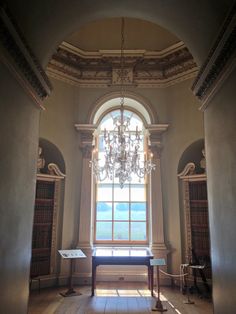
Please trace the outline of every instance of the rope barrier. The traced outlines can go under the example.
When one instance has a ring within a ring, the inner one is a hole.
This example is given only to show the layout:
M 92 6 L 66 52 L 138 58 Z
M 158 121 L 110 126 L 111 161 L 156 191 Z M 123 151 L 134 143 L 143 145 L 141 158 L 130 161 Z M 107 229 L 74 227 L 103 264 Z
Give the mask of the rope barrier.
M 173 277 L 183 277 L 188 275 L 188 273 L 180 274 L 176 275 L 178 274 L 170 274 L 160 269 L 159 270 L 160 272 L 168 276 Z

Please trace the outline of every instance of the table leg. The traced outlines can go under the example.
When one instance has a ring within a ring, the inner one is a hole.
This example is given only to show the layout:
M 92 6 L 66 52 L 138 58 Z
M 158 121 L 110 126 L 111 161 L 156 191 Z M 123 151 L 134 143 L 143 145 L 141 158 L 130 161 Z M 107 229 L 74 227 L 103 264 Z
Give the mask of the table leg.
M 150 268 L 151 267 L 147 266 L 148 270 L 148 287 L 149 291 L 151 288 L 150 275 Z
M 153 297 L 154 296 L 153 287 L 153 279 L 154 281 L 153 276 L 154 276 L 153 271 L 153 267 L 151 266 L 149 266 L 150 278 L 150 284 L 151 296 Z
M 93 260 L 92 263 L 92 283 L 91 290 L 91 294 L 92 298 L 94 296 L 94 292 L 96 287 L 96 266 Z

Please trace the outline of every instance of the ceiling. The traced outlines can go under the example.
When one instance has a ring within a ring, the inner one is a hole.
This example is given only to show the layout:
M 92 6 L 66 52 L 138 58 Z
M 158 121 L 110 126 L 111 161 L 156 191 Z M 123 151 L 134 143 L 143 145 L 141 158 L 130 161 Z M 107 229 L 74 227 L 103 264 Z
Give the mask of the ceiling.
M 112 50 L 116 50 L 120 49 L 121 43 L 121 18 L 110 18 L 91 22 L 80 28 L 80 30 L 70 35 L 65 41 L 85 51 Z M 132 50 L 141 49 L 159 51 L 165 49 L 174 44 L 180 41 L 177 37 L 165 29 L 153 23 L 138 19 L 130 18 L 125 18 L 125 49 Z
M 86 87 L 104 87 L 117 85 L 121 84 L 120 77 L 120 59 L 121 37 L 121 18 L 109 18 L 88 23 L 77 31 L 65 39 L 54 54 L 47 68 L 48 75 L 75 85 Z M 165 29 L 156 24 L 139 19 L 131 18 L 125 18 L 124 36 L 125 42 L 124 46 L 125 70 L 123 81 L 125 85 L 153 88 L 162 87 L 166 87 L 194 76 L 196 75 L 197 67 L 195 61 L 185 45 L 174 35 Z

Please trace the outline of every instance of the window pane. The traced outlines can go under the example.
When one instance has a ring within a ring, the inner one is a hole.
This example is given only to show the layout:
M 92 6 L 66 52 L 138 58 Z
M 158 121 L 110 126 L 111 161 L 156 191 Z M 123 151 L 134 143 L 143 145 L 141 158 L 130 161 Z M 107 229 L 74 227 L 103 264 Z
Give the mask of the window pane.
M 104 150 L 104 141 L 103 136 L 104 138 L 103 134 L 99 136 L 99 141 L 98 146 L 99 152 L 105 151 Z
M 146 220 L 146 204 L 145 202 L 141 203 L 141 202 L 139 203 L 131 203 L 131 220 Z
M 129 203 L 114 203 L 114 220 L 128 220 L 129 218 Z
M 96 225 L 96 240 L 112 240 L 112 222 L 97 222 Z
M 114 240 L 129 240 L 129 223 L 127 222 L 114 222 Z
M 101 177 L 101 181 L 97 182 L 97 197 L 95 221 L 96 239 L 98 241 L 103 241 L 108 243 L 114 241 L 145 241 L 147 236 L 146 232 L 147 218 L 146 209 L 147 211 L 145 182 L 147 181 L 143 178 L 141 179 L 136 175 L 132 175 L 130 183 L 127 181 L 121 190 L 118 177 L 104 179 L 105 173 Z M 113 110 L 105 115 L 102 119 L 97 131 L 98 141 L 98 153 L 99 165 L 103 166 L 105 162 L 105 149 L 103 141 L 104 129 L 112 135 L 117 136 L 117 131 L 114 131 L 113 121 L 120 121 L 120 110 Z M 131 111 L 125 109 L 124 114 L 126 124 L 129 119 L 130 124 L 126 135 L 130 137 L 135 143 L 135 136 L 137 131 L 141 131 L 139 144 L 140 164 L 142 168 L 145 159 L 144 154 L 145 135 L 143 123 L 139 116 Z M 130 149 L 134 150 L 134 142 Z
M 105 164 L 105 153 L 100 151 L 98 154 L 98 163 L 100 167 L 103 167 Z
M 145 241 L 146 239 L 146 222 L 131 222 L 131 240 L 136 241 Z
M 139 117 L 135 115 L 134 114 L 130 120 L 130 130 L 132 130 L 136 131 L 136 127 L 138 127 L 138 131 L 142 131 L 143 127 L 143 124 Z
M 111 201 L 112 199 L 112 185 L 110 184 L 98 184 L 97 187 L 97 201 Z
M 112 220 L 112 203 L 101 202 L 97 202 L 97 208 L 96 219 L 99 220 Z
M 136 202 L 140 201 L 144 202 L 146 199 L 146 193 L 145 188 L 143 184 L 132 184 L 131 187 L 131 201 L 136 201 Z
M 100 126 L 101 130 L 104 130 L 106 127 L 106 130 L 113 130 L 114 128 L 113 122 L 113 118 L 114 118 L 120 115 L 120 110 L 116 110 L 111 112 L 102 119 Z
M 117 201 L 129 201 L 129 186 L 127 185 L 123 185 L 125 186 L 121 189 L 119 185 L 120 184 L 115 184 L 114 187 L 114 200 Z

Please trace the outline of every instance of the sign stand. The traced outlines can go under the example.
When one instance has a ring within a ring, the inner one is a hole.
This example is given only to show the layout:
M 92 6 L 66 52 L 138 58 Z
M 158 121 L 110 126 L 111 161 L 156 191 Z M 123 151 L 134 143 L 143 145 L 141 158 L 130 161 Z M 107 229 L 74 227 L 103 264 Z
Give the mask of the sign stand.
M 163 307 L 163 305 L 160 298 L 160 285 L 159 270 L 159 266 L 163 266 L 166 265 L 166 264 L 164 259 L 151 259 L 150 262 L 151 266 L 156 266 L 157 282 L 157 297 L 155 307 L 152 308 L 152 311 L 164 312 L 168 310 L 167 309 Z
M 70 259 L 70 270 L 69 283 L 68 290 L 64 293 L 59 293 L 64 297 L 68 297 L 81 295 L 81 293 L 80 292 L 76 292 L 73 287 L 73 277 L 74 263 L 75 259 L 82 258 L 86 258 L 86 255 L 79 249 L 75 249 L 77 250 L 60 250 L 58 251 L 62 257 L 62 258 L 66 259 Z

